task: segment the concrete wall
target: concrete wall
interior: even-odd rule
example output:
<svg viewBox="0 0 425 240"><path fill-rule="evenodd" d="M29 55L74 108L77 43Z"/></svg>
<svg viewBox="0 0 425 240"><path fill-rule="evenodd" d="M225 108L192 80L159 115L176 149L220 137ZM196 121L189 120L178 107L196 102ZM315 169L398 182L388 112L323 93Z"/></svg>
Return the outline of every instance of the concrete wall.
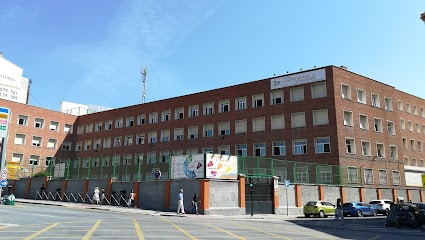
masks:
<svg viewBox="0 0 425 240"><path fill-rule="evenodd" d="M65 192L68 196L71 192L76 199L63 199L63 201L81 202L90 203L94 187L105 188L107 197L112 194L118 200L123 197L121 205L124 205L129 193L132 189L137 193L137 200L135 204L138 208L165 211L176 211L179 190L184 188L184 204L186 213L191 213L192 208L191 201L194 194L199 193L201 202L205 199L206 203L200 204L200 212L209 215L219 214L224 215L239 215L247 214L246 207L240 202L246 200L245 196L241 196L240 181L185 179L168 181L164 180L136 182L113 182L108 179L58 180L47 180L42 178L16 180L12 182L14 194L18 198L34 198L42 183L46 183L46 191L55 195L58 190L63 192L62 188L66 188ZM335 204L337 199L343 197L344 202L361 201L363 192L363 201L367 202L374 199L378 199L379 191L382 199L388 199L396 201L398 197L403 197L406 201L411 200L415 202L424 201L424 190L419 188L408 189L404 188L396 189L387 188L383 189L341 186L297 185L292 185L287 189L283 183L278 185L278 190L275 199L279 202L274 210L274 214L287 215L302 215L302 208L308 201L317 200L325 200Z"/></svg>

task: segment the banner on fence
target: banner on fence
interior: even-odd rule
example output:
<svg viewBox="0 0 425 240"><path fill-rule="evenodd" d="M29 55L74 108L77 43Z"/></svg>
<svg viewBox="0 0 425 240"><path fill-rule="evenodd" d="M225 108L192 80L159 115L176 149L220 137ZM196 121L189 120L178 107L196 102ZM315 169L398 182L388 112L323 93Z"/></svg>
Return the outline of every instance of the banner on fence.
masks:
<svg viewBox="0 0 425 240"><path fill-rule="evenodd" d="M193 178L191 179L199 178L203 178L205 177L204 172L204 154L194 154L192 155L188 155L172 156L171 163L171 179L186 178Z"/></svg>
<svg viewBox="0 0 425 240"><path fill-rule="evenodd" d="M237 171L238 161L237 156L224 155L216 154L206 154L206 177L208 178L225 179L237 179L238 175L238 169Z"/></svg>

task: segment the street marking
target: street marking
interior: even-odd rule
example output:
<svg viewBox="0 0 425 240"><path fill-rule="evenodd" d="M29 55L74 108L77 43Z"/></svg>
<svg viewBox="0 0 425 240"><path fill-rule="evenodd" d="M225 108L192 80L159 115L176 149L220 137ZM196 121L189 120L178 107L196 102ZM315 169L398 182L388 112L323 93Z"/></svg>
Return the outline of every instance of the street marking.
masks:
<svg viewBox="0 0 425 240"><path fill-rule="evenodd" d="M140 240L144 240L145 239L143 235L142 231L136 219L134 218L133 217L133 222L137 235L138 236Z"/></svg>
<svg viewBox="0 0 425 240"><path fill-rule="evenodd" d="M177 225L168 220L168 219L161 217L162 219L177 229L181 232L188 237L193 240L194 240L198 239L196 238L183 229Z"/></svg>
<svg viewBox="0 0 425 240"><path fill-rule="evenodd" d="M221 228L216 227L213 225L207 223L203 223L203 224L208 226L217 230L225 233L229 235L234 237L235 238L243 240L246 240L246 238L241 237L232 233L232 232L225 230Z"/></svg>
<svg viewBox="0 0 425 240"><path fill-rule="evenodd" d="M57 216L52 215L38 214L31 214L35 216L48 217L53 217L53 218Z"/></svg>
<svg viewBox="0 0 425 240"><path fill-rule="evenodd" d="M93 235L94 231L98 228L102 221L103 220L98 220L82 239L83 240L89 240L92 235Z"/></svg>
<svg viewBox="0 0 425 240"><path fill-rule="evenodd" d="M24 240L29 240L33 238L34 238L42 233L43 233L55 227L61 223L56 223L54 224L53 224L39 231L38 231L31 235L23 239Z"/></svg>
<svg viewBox="0 0 425 240"><path fill-rule="evenodd" d="M290 238L282 236L272 233L261 230L257 228L251 227L249 227L245 225L235 223L231 223L234 225L245 228L250 229L254 231L267 234L272 236L276 238L286 239L289 240L293 238Z"/></svg>

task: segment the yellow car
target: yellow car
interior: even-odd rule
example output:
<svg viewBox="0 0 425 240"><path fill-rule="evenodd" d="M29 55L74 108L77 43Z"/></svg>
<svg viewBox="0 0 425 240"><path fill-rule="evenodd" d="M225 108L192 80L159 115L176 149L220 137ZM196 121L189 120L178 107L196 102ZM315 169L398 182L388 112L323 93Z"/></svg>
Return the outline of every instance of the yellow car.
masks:
<svg viewBox="0 0 425 240"><path fill-rule="evenodd" d="M314 216L318 216L322 218L325 218L329 216L335 215L335 205L329 202L325 201L309 201L303 208L303 212L306 218L307 217Z"/></svg>

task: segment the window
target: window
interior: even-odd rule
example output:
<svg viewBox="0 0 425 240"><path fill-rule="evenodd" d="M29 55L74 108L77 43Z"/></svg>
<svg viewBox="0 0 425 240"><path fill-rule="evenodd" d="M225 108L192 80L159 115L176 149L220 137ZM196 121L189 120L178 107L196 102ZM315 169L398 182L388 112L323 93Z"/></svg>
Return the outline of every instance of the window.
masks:
<svg viewBox="0 0 425 240"><path fill-rule="evenodd" d="M84 150L90 150L91 148L91 140L86 140L84 146Z"/></svg>
<svg viewBox="0 0 425 240"><path fill-rule="evenodd" d="M286 150L285 141L276 141L274 142L273 143L273 156L285 156L286 154Z"/></svg>
<svg viewBox="0 0 425 240"><path fill-rule="evenodd" d="M253 119L252 120L253 124L252 128L253 127L252 131L255 132L265 131L265 118L255 118Z"/></svg>
<svg viewBox="0 0 425 240"><path fill-rule="evenodd" d="M14 144L19 145L25 145L26 135L22 134L18 134L18 133L15 135Z"/></svg>
<svg viewBox="0 0 425 240"><path fill-rule="evenodd" d="M380 106L380 99L378 94L372 93L371 96L371 104L374 108L375 107L379 108Z"/></svg>
<svg viewBox="0 0 425 240"><path fill-rule="evenodd" d="M208 147L204 147L202 150L203 153L214 153L213 148L214 147L210 146ZM176 155L175 153L174 155ZM180 155L182 155L181 153Z"/></svg>
<svg viewBox="0 0 425 240"><path fill-rule="evenodd" d="M296 169L296 181L299 182L306 182L306 184L309 180L308 171L308 166L297 166Z"/></svg>
<svg viewBox="0 0 425 240"><path fill-rule="evenodd" d="M50 123L49 130L54 131L58 131L59 129L59 122L51 121Z"/></svg>
<svg viewBox="0 0 425 240"><path fill-rule="evenodd" d="M33 136L32 139L32 146L37 147L41 147L42 138L40 137Z"/></svg>
<svg viewBox="0 0 425 240"><path fill-rule="evenodd" d="M136 144L138 145L145 144L145 134L143 133L139 133L137 134L136 135Z"/></svg>
<svg viewBox="0 0 425 240"><path fill-rule="evenodd" d="M184 140L184 129L182 128L178 128L174 129L174 140Z"/></svg>
<svg viewBox="0 0 425 240"><path fill-rule="evenodd" d="M257 94L252 96L252 107L254 108L263 107L264 105L264 94Z"/></svg>
<svg viewBox="0 0 425 240"><path fill-rule="evenodd" d="M155 131L151 131L153 132L148 132L148 143L157 143L157 132Z"/></svg>
<svg viewBox="0 0 425 240"><path fill-rule="evenodd" d="M56 149L57 145L57 140L55 139L48 139L47 146L48 149Z"/></svg>
<svg viewBox="0 0 425 240"><path fill-rule="evenodd" d="M43 128L44 124L44 120L45 119L35 118L34 127L37 128Z"/></svg>
<svg viewBox="0 0 425 240"><path fill-rule="evenodd" d="M99 138L100 139L95 139L93 145L93 149L100 149L101 143L101 139Z"/></svg>
<svg viewBox="0 0 425 240"><path fill-rule="evenodd" d="M168 129L164 130L161 130L161 140L159 141L164 142L169 142L170 140L170 130Z"/></svg>
<svg viewBox="0 0 425 240"><path fill-rule="evenodd" d="M397 148L396 146L391 145L389 146L390 154L390 159L392 160L396 160L398 159L398 155Z"/></svg>
<svg viewBox="0 0 425 240"><path fill-rule="evenodd" d="M73 125L69 124L65 124L64 127L64 132L68 134L71 134L73 130Z"/></svg>
<svg viewBox="0 0 425 240"><path fill-rule="evenodd" d="M284 129L285 127L285 122L284 115L282 114L280 115L271 116L271 130Z"/></svg>
<svg viewBox="0 0 425 240"><path fill-rule="evenodd" d="M137 125L144 125L146 122L146 116L145 114L141 114L137 116Z"/></svg>
<svg viewBox="0 0 425 240"><path fill-rule="evenodd" d="M82 125L78 125L77 128L77 134L83 134L84 130L84 126Z"/></svg>
<svg viewBox="0 0 425 240"><path fill-rule="evenodd" d="M218 152L222 155L230 155L230 146L226 145L222 145L224 146L218 146Z"/></svg>
<svg viewBox="0 0 425 240"><path fill-rule="evenodd" d="M401 181L400 180L400 172L398 171L392 171L393 184L396 185L400 185Z"/></svg>
<svg viewBox="0 0 425 240"><path fill-rule="evenodd" d="M379 183L384 185L388 184L387 171L385 170L380 170L378 171L379 177Z"/></svg>
<svg viewBox="0 0 425 240"><path fill-rule="evenodd" d="M127 116L126 119L126 127L130 127L134 126L134 117L132 116Z"/></svg>
<svg viewBox="0 0 425 240"><path fill-rule="evenodd" d="M371 169L364 169L364 180L365 184L373 184L373 170Z"/></svg>
<svg viewBox="0 0 425 240"><path fill-rule="evenodd" d="M246 109L246 97L239 97L235 99L235 105L236 109L234 110L242 110Z"/></svg>
<svg viewBox="0 0 425 240"><path fill-rule="evenodd" d="M346 153L349 154L355 154L355 140L351 138L346 138L345 141Z"/></svg>
<svg viewBox="0 0 425 240"><path fill-rule="evenodd" d="M109 120L105 121L105 130L112 130L112 125L113 127L112 122L112 120Z"/></svg>
<svg viewBox="0 0 425 240"><path fill-rule="evenodd" d="M293 140L293 154L296 155L302 155L307 153L307 143L306 139L296 139L298 140Z"/></svg>
<svg viewBox="0 0 425 240"><path fill-rule="evenodd" d="M395 123L391 121L387 121L387 130L389 135L395 135Z"/></svg>
<svg viewBox="0 0 425 240"><path fill-rule="evenodd" d="M332 183L333 176L332 175L332 167L327 165L320 165L316 168L318 168L318 172L320 177L319 181L321 182L319 183Z"/></svg>
<svg viewBox="0 0 425 240"><path fill-rule="evenodd" d="M403 137L402 140L402 146L403 148L407 148L407 141L405 137Z"/></svg>
<svg viewBox="0 0 425 240"><path fill-rule="evenodd" d="M18 117L18 122L17 124L21 126L28 126L28 116L22 115L19 114Z"/></svg>
<svg viewBox="0 0 425 240"><path fill-rule="evenodd" d="M321 109L319 110L313 110L313 124L314 126L323 125L328 125L329 123L328 113L328 109Z"/></svg>
<svg viewBox="0 0 425 240"><path fill-rule="evenodd" d="M322 98L327 96L327 94L326 83L324 82L320 83L314 84L311 85L312 90L312 99Z"/></svg>
<svg viewBox="0 0 425 240"><path fill-rule="evenodd" d="M126 135L125 137L125 141L124 146L129 146L133 145L133 135Z"/></svg>
<svg viewBox="0 0 425 240"><path fill-rule="evenodd" d="M122 139L122 138L120 135L119 137L115 137L114 140L114 147L121 147Z"/></svg>
<svg viewBox="0 0 425 240"><path fill-rule="evenodd" d="M241 120L235 120L235 134L246 133L247 131L247 120L245 119Z"/></svg>
<svg viewBox="0 0 425 240"><path fill-rule="evenodd" d="M344 126L354 127L352 126L354 126L353 117L353 112L345 110L344 110L343 114L344 120Z"/></svg>
<svg viewBox="0 0 425 240"><path fill-rule="evenodd" d="M211 115L215 112L213 110L214 108L214 103L206 103L202 106L204 106L204 115Z"/></svg>
<svg viewBox="0 0 425 240"><path fill-rule="evenodd" d="M405 120L404 119L400 119L400 129L403 130L405 129Z"/></svg>
<svg viewBox="0 0 425 240"><path fill-rule="evenodd" d="M365 115L360 114L359 117L359 125L361 129L368 130L369 128L368 117L369 116Z"/></svg>
<svg viewBox="0 0 425 240"><path fill-rule="evenodd" d="M161 112L161 120L162 122L166 122L171 120L171 110L169 109L167 110L165 110Z"/></svg>
<svg viewBox="0 0 425 240"><path fill-rule="evenodd" d="M348 173L348 183L358 183L358 169L355 167L348 167L347 171Z"/></svg>
<svg viewBox="0 0 425 240"><path fill-rule="evenodd" d="M421 107L420 110L420 116L423 118L425 118L425 112L424 108Z"/></svg>
<svg viewBox="0 0 425 240"><path fill-rule="evenodd" d="M228 99L224 100L220 100L219 103L219 113L228 112L230 111L230 100Z"/></svg>
<svg viewBox="0 0 425 240"><path fill-rule="evenodd" d="M73 142L63 142L62 145L61 150L67 151L71 151L72 143Z"/></svg>
<svg viewBox="0 0 425 240"><path fill-rule="evenodd" d="M398 109L399 111L403 111L403 104L401 100L398 100Z"/></svg>
<svg viewBox="0 0 425 240"><path fill-rule="evenodd" d="M291 87L290 90L290 98L291 102L303 101L304 99L304 87L302 86L300 87Z"/></svg>
<svg viewBox="0 0 425 240"><path fill-rule="evenodd" d="M103 122L97 122L95 125L95 132L99 132L103 130L102 129Z"/></svg>
<svg viewBox="0 0 425 240"><path fill-rule="evenodd" d="M416 105L413 105L413 114L416 116L418 116L418 109Z"/></svg>
<svg viewBox="0 0 425 240"><path fill-rule="evenodd" d="M223 123L218 123L218 131L220 136L229 135L230 135L230 123L228 122L221 122Z"/></svg>
<svg viewBox="0 0 425 240"><path fill-rule="evenodd" d="M407 123L408 127L408 131L412 132L413 130L413 126L411 121L409 120Z"/></svg>
<svg viewBox="0 0 425 240"><path fill-rule="evenodd" d="M329 153L331 152L330 147L330 138L328 137L318 137L320 138L315 138L315 141L316 153Z"/></svg>
<svg viewBox="0 0 425 240"><path fill-rule="evenodd" d="M198 126L190 126L192 127L188 127L188 138L191 139L197 139L198 137Z"/></svg>
<svg viewBox="0 0 425 240"><path fill-rule="evenodd" d="M123 118L119 118L115 119L115 128L122 128L123 126Z"/></svg>
<svg viewBox="0 0 425 240"><path fill-rule="evenodd" d="M411 112L411 108L409 103L406 103L406 112L410 114Z"/></svg>
<svg viewBox="0 0 425 240"><path fill-rule="evenodd" d="M366 94L365 90L361 89L357 89L357 102L361 103L366 104Z"/></svg>
<svg viewBox="0 0 425 240"><path fill-rule="evenodd" d="M297 113L291 113L291 128L295 128L306 127L305 114L304 112L299 112Z"/></svg>
<svg viewBox="0 0 425 240"><path fill-rule="evenodd" d="M40 156L32 155L30 155L29 161L29 165L38 166L40 162Z"/></svg>
<svg viewBox="0 0 425 240"><path fill-rule="evenodd" d="M199 106L197 105L191 105L193 106L189 106L189 117L198 117L199 115Z"/></svg>
<svg viewBox="0 0 425 240"><path fill-rule="evenodd" d="M236 154L239 156L247 156L247 145L245 144L237 144L236 147Z"/></svg>
<svg viewBox="0 0 425 240"><path fill-rule="evenodd" d="M255 152L254 156L266 156L266 152L265 143L254 143L254 154Z"/></svg>
<svg viewBox="0 0 425 240"><path fill-rule="evenodd" d="M87 125L86 123L86 133L91 133L93 130L93 124L92 123L88 123Z"/></svg>
<svg viewBox="0 0 425 240"><path fill-rule="evenodd" d="M157 112L153 112L149 114L149 123L152 124L158 123L158 114Z"/></svg>
<svg viewBox="0 0 425 240"><path fill-rule="evenodd" d="M419 123L415 123L416 133L421 133L420 127Z"/></svg>
<svg viewBox="0 0 425 240"><path fill-rule="evenodd" d="M83 142L80 141L76 142L75 152L76 151L82 151L82 143Z"/></svg>
<svg viewBox="0 0 425 240"><path fill-rule="evenodd" d="M362 147L362 155L365 156L371 156L371 146L369 141L361 141Z"/></svg>
<svg viewBox="0 0 425 240"><path fill-rule="evenodd" d="M382 120L378 118L374 118L374 131L377 132L382 132Z"/></svg>
<svg viewBox="0 0 425 240"><path fill-rule="evenodd" d="M343 99L351 100L351 87L349 85L343 84L341 86L341 95Z"/></svg>
<svg viewBox="0 0 425 240"><path fill-rule="evenodd" d="M212 137L213 135L214 126L211 124L207 124L203 126L204 137Z"/></svg>
<svg viewBox="0 0 425 240"><path fill-rule="evenodd" d="M384 100L385 108L386 111L393 111L392 100L390 98L386 98L385 96Z"/></svg>
<svg viewBox="0 0 425 240"><path fill-rule="evenodd" d="M418 151L422 151L423 150L422 147L422 142L421 141L417 141L417 147Z"/></svg>
<svg viewBox="0 0 425 240"><path fill-rule="evenodd" d="M377 155L375 156L382 158L386 157L385 156L384 144L380 143L377 143L376 145Z"/></svg>
<svg viewBox="0 0 425 240"><path fill-rule="evenodd" d="M413 150L415 150L415 142L412 138L410 141L410 148Z"/></svg>
<svg viewBox="0 0 425 240"><path fill-rule="evenodd" d="M160 154L160 160L162 163L166 163L170 161L170 155L169 151L165 150L167 151L161 151Z"/></svg>
<svg viewBox="0 0 425 240"><path fill-rule="evenodd" d="M175 118L176 120L181 119L185 118L184 117L184 108L182 107L180 108L176 108L175 111Z"/></svg>
<svg viewBox="0 0 425 240"><path fill-rule="evenodd" d="M156 152L151 152L147 153L147 163L151 164L156 163Z"/></svg>
<svg viewBox="0 0 425 240"><path fill-rule="evenodd" d="M284 101L284 95L283 90L279 89L281 90L275 90L271 92L271 105L282 104Z"/></svg>

